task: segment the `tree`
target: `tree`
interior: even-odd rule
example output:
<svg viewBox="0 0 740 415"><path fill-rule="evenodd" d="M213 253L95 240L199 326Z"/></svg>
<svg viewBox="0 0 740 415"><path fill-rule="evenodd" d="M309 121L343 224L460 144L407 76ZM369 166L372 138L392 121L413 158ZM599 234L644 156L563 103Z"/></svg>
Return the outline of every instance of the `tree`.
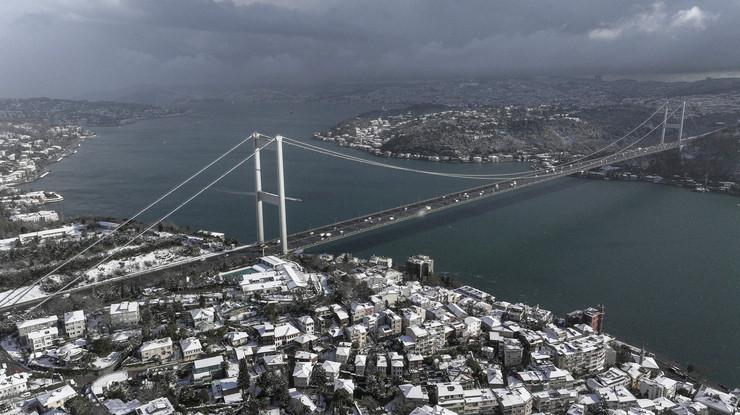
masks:
<svg viewBox="0 0 740 415"><path fill-rule="evenodd" d="M311 375L310 384L315 387L322 391L324 390L327 381L327 377L326 372L322 366L316 366L313 370Z"/></svg>
<svg viewBox="0 0 740 415"><path fill-rule="evenodd" d="M264 312L266 316L271 322L275 323L277 320L278 315L277 313L276 306L274 303L270 303L265 306L264 311Z"/></svg>
<svg viewBox="0 0 740 415"><path fill-rule="evenodd" d="M113 351L113 345L110 337L104 336L106 337L101 337L92 341L91 345L96 354L106 356Z"/></svg>
<svg viewBox="0 0 740 415"><path fill-rule="evenodd" d="M246 359L242 358L239 362L239 372L237 381L239 388L243 391L247 390L250 385L250 376Z"/></svg>
<svg viewBox="0 0 740 415"><path fill-rule="evenodd" d="M334 408L334 413L345 415L350 413L350 409L353 403L353 398L345 389L341 389L335 393L332 400L332 404Z"/></svg>
<svg viewBox="0 0 740 415"><path fill-rule="evenodd" d="M78 395L66 401L64 406L71 415L98 415L103 414L107 412L100 407L95 407L91 401L82 396Z"/></svg>

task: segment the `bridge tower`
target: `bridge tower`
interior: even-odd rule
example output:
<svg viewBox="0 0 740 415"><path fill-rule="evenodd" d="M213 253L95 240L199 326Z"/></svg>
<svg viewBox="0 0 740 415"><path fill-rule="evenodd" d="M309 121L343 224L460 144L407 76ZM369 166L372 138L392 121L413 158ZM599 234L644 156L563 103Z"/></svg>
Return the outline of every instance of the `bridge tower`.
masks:
<svg viewBox="0 0 740 415"><path fill-rule="evenodd" d="M283 137L279 135L275 136L276 149L278 189L278 195L271 193L262 190L260 142L261 135L255 132L251 136L253 141L254 149L255 204L258 241L261 245L265 243L263 209L263 202L278 206L279 212L279 222L281 250L284 255L288 253L286 200L282 141Z"/></svg>
<svg viewBox="0 0 740 415"><path fill-rule="evenodd" d="M683 139L683 133L686 105L685 100L682 104L680 123L669 123L669 105L667 102L665 108L664 119L662 123L661 139L660 144L664 144L665 140L666 133L666 129L671 128L678 129L678 137L677 141L679 144L679 150L680 148L680 144Z"/></svg>

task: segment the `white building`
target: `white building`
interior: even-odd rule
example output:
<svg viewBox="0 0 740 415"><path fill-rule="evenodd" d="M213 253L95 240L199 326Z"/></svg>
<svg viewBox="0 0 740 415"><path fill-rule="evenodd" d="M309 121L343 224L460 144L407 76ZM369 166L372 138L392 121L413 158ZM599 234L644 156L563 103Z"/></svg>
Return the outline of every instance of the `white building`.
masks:
<svg viewBox="0 0 740 415"><path fill-rule="evenodd" d="M462 414L464 409L464 397L465 395L463 387L459 382L447 382L445 383L438 383L434 385L435 389L435 395L437 399L438 405L450 411Z"/></svg>
<svg viewBox="0 0 740 415"><path fill-rule="evenodd" d="M83 310L75 310L77 311L66 312L64 315L64 322L65 332L68 337L73 338L77 338L83 336L85 332L86 328L86 319L85 314Z"/></svg>
<svg viewBox="0 0 740 415"><path fill-rule="evenodd" d="M25 336L26 341L26 345L34 352L43 350L49 348L53 346L54 342L58 337L58 329L55 327L40 330L29 333Z"/></svg>
<svg viewBox="0 0 740 415"><path fill-rule="evenodd" d="M549 345L550 352L553 357L555 365L560 368L567 370L576 375L599 373L603 370L605 364L606 350L606 345L605 338L600 335L592 335L553 345Z"/></svg>
<svg viewBox="0 0 740 415"><path fill-rule="evenodd" d="M207 307L205 308L200 308L194 309L189 311L190 316L195 328L202 328L214 323L215 319L215 311L214 307Z"/></svg>
<svg viewBox="0 0 740 415"><path fill-rule="evenodd" d="M44 392L36 396L36 400L41 407L50 410L60 408L69 400L78 395L76 392L70 385L63 385L65 386L53 390Z"/></svg>
<svg viewBox="0 0 740 415"><path fill-rule="evenodd" d="M501 415L530 415L532 412L533 401L532 396L526 388L522 387L517 387L515 388L504 388L494 389L493 391L497 399L499 408Z"/></svg>
<svg viewBox="0 0 740 415"><path fill-rule="evenodd" d="M367 339L367 331L366 327L360 324L357 324L346 328L346 333L349 340L352 344L359 348L363 348L366 343Z"/></svg>
<svg viewBox="0 0 740 415"><path fill-rule="evenodd" d="M192 337L188 338L182 339L179 342L183 357L184 360L192 360L196 358L203 353L202 345L198 338Z"/></svg>
<svg viewBox="0 0 740 415"><path fill-rule="evenodd" d="M314 334L315 328L315 323L312 317L305 315L306 316L299 317L298 320L298 324L301 330L305 333L310 335Z"/></svg>
<svg viewBox="0 0 740 415"><path fill-rule="evenodd" d="M139 351L142 361L150 361L156 359L162 361L171 358L173 354L173 343L171 338L167 337L165 338L157 339L145 342L140 347Z"/></svg>
<svg viewBox="0 0 740 415"><path fill-rule="evenodd" d="M136 408L137 415L171 415L175 413L175 411L172 405L169 400L165 397L161 397L153 400L147 403Z"/></svg>
<svg viewBox="0 0 740 415"><path fill-rule="evenodd" d="M468 389L464 391L464 409L463 413L466 415L492 415L497 413L498 405L497 399L490 388L475 388L473 389Z"/></svg>
<svg viewBox="0 0 740 415"><path fill-rule="evenodd" d="M694 397L694 401L705 405L708 409L709 415L730 415L735 413L738 408L738 396L720 391L707 386L702 386Z"/></svg>
<svg viewBox="0 0 740 415"><path fill-rule="evenodd" d="M304 388L309 386L312 373L313 369L313 364L309 362L296 362L295 367L293 373L294 384L296 388Z"/></svg>
<svg viewBox="0 0 740 415"><path fill-rule="evenodd" d="M285 323L283 324L279 324L274 327L274 341L276 346L281 346L289 343L295 340L302 333L295 327L289 323Z"/></svg>
<svg viewBox="0 0 740 415"><path fill-rule="evenodd" d="M523 359L524 348L519 340L509 338L505 338L503 341L503 361L504 367L508 367L517 366L521 364Z"/></svg>
<svg viewBox="0 0 740 415"><path fill-rule="evenodd" d="M138 324L140 316L139 311L139 303L134 301L135 302L124 302L110 305L109 312L112 327L123 327Z"/></svg>
<svg viewBox="0 0 740 415"><path fill-rule="evenodd" d="M56 326L58 321L58 317L54 315L55 316L51 316L35 319L29 320L25 320L16 324L19 336L21 338L25 337L28 333Z"/></svg>
<svg viewBox="0 0 740 415"><path fill-rule="evenodd" d="M28 390L27 384L31 374L27 372L22 372L7 376L5 369L0 369L0 399L4 399L22 394Z"/></svg>
<svg viewBox="0 0 740 415"><path fill-rule="evenodd" d="M639 389L640 395L647 397L649 399L654 399L663 397L671 399L675 396L678 382L661 375L653 379L651 379L644 377L639 380Z"/></svg>

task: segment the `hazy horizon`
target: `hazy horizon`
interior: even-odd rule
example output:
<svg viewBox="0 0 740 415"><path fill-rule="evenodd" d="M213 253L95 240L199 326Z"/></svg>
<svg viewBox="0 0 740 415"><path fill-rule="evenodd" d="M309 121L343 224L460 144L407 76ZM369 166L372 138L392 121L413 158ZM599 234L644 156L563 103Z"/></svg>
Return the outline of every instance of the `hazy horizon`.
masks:
<svg viewBox="0 0 740 415"><path fill-rule="evenodd" d="M523 76L591 76L595 74L633 78L663 76L667 81L695 74L699 80L708 74L718 77L739 74L740 1L634 1L622 2L577 0L555 1L475 1L455 3L436 0L424 1L285 0L265 1L241 0L43 0L35 1L9 0L0 4L0 39L6 47L0 66L0 97L50 96L64 98L83 98L126 89L147 87L180 88L184 86L233 85L244 87L300 87L349 83L400 82L425 79L477 78Z"/></svg>

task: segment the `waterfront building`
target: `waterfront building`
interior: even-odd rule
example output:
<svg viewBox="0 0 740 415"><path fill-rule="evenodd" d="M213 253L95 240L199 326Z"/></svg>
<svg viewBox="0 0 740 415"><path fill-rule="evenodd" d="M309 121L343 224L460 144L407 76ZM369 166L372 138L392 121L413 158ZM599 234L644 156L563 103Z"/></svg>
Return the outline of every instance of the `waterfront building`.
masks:
<svg viewBox="0 0 740 415"><path fill-rule="evenodd" d="M434 274L434 261L431 257L424 255L415 255L408 258L406 262L406 273L413 278L420 280L422 280Z"/></svg>
<svg viewBox="0 0 740 415"><path fill-rule="evenodd" d="M708 408L708 415L733 415L738 409L740 398L736 395L720 391L705 385L703 385L697 392L693 400L704 405Z"/></svg>

